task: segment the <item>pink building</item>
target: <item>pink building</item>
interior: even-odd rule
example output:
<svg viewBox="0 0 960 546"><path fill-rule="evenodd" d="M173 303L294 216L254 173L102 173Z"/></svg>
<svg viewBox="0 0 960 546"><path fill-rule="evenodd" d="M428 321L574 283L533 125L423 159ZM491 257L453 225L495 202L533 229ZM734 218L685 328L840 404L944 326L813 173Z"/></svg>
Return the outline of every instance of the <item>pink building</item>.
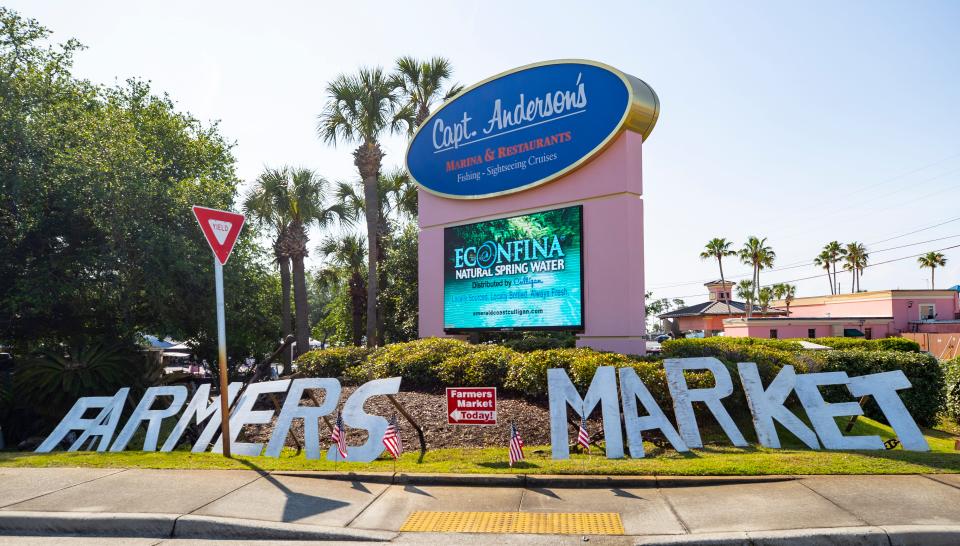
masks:
<svg viewBox="0 0 960 546"><path fill-rule="evenodd" d="M716 280L705 284L709 292L709 297L707 302L678 309L659 315L665 330L679 336L691 333L702 333L706 337L715 336L725 331L725 320L746 317L746 303L732 300L732 290L735 283ZM771 306L764 315L768 317L781 316L786 313L782 310ZM755 305L752 312L754 316L762 314L761 308Z"/></svg>
<svg viewBox="0 0 960 546"><path fill-rule="evenodd" d="M960 331L960 292L953 290L887 290L801 298L797 298L791 302L788 316L776 317L731 318L723 321L725 335L735 337L782 338L805 338L843 336L863 336L869 338L893 336L906 332L920 332L939 333ZM773 304L784 309L787 302L779 301Z"/></svg>

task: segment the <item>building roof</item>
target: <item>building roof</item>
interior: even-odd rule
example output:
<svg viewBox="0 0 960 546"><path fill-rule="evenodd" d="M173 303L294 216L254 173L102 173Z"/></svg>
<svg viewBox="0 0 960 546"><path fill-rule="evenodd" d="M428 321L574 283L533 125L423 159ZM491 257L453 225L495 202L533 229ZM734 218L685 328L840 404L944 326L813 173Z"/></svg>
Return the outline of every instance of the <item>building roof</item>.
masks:
<svg viewBox="0 0 960 546"><path fill-rule="evenodd" d="M711 281L704 284L704 286L713 286L718 285L733 286L735 283L731 281L727 280L728 281L721 281L720 279L716 279L716 280Z"/></svg>
<svg viewBox="0 0 960 546"><path fill-rule="evenodd" d="M717 301L710 301L678 309L659 315L660 319L694 316L725 315L734 314L745 314L746 310L746 303L731 300L728 308L727 302ZM768 308L767 314L780 315L785 313L781 309ZM755 305L752 311L759 313L761 308Z"/></svg>

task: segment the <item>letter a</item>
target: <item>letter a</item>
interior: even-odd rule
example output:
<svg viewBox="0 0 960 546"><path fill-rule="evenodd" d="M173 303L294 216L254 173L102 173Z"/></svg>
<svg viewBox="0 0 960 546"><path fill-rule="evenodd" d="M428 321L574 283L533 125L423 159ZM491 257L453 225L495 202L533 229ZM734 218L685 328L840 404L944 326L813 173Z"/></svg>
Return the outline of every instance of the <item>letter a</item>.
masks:
<svg viewBox="0 0 960 546"><path fill-rule="evenodd" d="M683 440L668 419L636 372L633 368L624 367L619 370L623 411L630 453L632 458L643 458L645 454L642 439L642 432L646 430L660 430L678 453L690 451ZM637 399L641 403L648 415L642 417L638 416Z"/></svg>

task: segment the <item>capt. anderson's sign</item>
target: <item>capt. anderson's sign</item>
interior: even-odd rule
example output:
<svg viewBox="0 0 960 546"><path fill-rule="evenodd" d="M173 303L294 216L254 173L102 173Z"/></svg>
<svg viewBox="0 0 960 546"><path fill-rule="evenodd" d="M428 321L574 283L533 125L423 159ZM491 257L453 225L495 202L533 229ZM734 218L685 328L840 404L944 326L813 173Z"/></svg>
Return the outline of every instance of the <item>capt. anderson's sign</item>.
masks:
<svg viewBox="0 0 960 546"><path fill-rule="evenodd" d="M563 369L547 370L553 459L568 459L570 435L567 416L569 409L580 415L588 415L599 405L602 413L607 458L622 458L624 451L620 413L621 408L631 457L644 458L643 432L658 429L678 452L703 447L692 403L703 403L735 446L747 446L747 442L722 401L733 393L733 381L726 365L714 358L665 359L664 365L676 428L632 368L598 367L586 394L582 398ZM760 445L771 448L780 448L775 421L812 449L885 449L880 436L844 436L834 418L863 414L857 402L826 403L818 387L843 384L854 398L872 396L906 450L929 451L928 443L896 392L912 386L900 370L853 377L843 372L796 374L792 366L784 366L771 383L763 387L756 363L739 363L737 368ZM203 427L192 452L219 451L222 442L214 439L222 418L218 398L210 398L210 385L202 385L188 404L185 386L165 386L149 388L119 433L115 436L129 389L122 388L113 396L80 398L36 452L50 452L75 431L81 432L67 447L71 452L95 443L97 451L124 451L137 431L146 425L143 451L157 451L162 422L167 418L177 422L159 450L172 451L191 422ZM294 420L303 420L306 458L320 458L319 421L336 410L340 398L341 384L333 378L300 378L249 384L230 415L231 448L238 455L278 457ZM401 377L369 381L353 392L341 409L345 427L368 431L364 445L349 446L344 460L333 445L327 451L327 459L369 463L384 452L382 439L388 425L386 418L365 413L363 404L373 396L399 393ZM258 398L273 393L287 393L268 444L241 442L236 439L244 425L271 423L275 410L253 410ZM714 387L689 389L683 371L706 371L714 376ZM786 398L795 391L812 428L785 406ZM325 390L321 407L300 405L302 396L310 389ZM227 399L233 401L240 389L240 383L231 383ZM154 408L160 396L172 399L160 409ZM84 416L91 410L98 410L93 418Z"/></svg>
<svg viewBox="0 0 960 546"><path fill-rule="evenodd" d="M630 129L647 138L659 115L659 101L652 88L642 81L603 64L579 59L544 62L512 70L474 85L446 103L424 122L412 140L407 152L406 163L412 178L424 189L441 196L455 198L483 198L519 191L551 181L579 167L605 148L623 129Z"/></svg>

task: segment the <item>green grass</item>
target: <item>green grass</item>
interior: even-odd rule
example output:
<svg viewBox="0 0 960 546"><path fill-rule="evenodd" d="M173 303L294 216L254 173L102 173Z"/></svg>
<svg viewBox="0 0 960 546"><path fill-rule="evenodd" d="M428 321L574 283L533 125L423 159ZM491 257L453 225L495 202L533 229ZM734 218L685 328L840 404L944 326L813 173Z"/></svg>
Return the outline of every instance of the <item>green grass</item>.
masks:
<svg viewBox="0 0 960 546"><path fill-rule="evenodd" d="M310 470L352 472L447 473L647 475L757 475L780 474L879 474L960 473L960 452L954 451L954 438L946 432L929 429L925 432L932 452L920 453L901 450L832 452L797 449L798 444L785 442L790 435L784 432L780 434L786 448L778 450L759 447L737 448L726 444L711 445L688 454L660 450L651 444L646 444L647 458L608 460L599 454L587 455L572 454L568 461L552 461L549 446L528 446L525 450L528 459L511 469L507 464L507 451L505 447L477 449L431 449L420 462L418 453L406 453L396 464L390 459L382 458L370 463L333 463L323 460L310 460L292 450L286 450L279 458L261 457L228 459L213 453L194 454L187 451L163 453L129 451L120 453L66 452L39 454L16 452L0 452L0 467L84 467L186 469L258 469L270 471L297 471ZM885 439L894 437L890 427L861 417L851 435L879 435Z"/></svg>

